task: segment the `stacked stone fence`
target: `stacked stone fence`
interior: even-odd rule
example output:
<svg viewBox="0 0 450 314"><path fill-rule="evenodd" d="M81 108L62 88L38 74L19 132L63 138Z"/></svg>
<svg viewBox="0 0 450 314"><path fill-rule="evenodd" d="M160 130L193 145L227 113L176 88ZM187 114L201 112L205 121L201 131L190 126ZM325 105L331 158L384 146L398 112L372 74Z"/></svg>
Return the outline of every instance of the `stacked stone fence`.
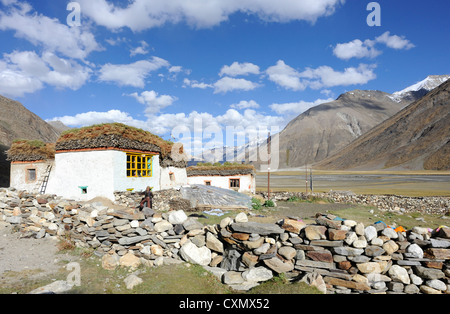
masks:
<svg viewBox="0 0 450 314"><path fill-rule="evenodd" d="M158 265L187 262L201 265L235 290L245 291L280 274L292 281L304 281L325 293L357 293L450 294L450 228L444 226L434 229L416 227L409 230L394 230L381 222L369 225L327 214L317 213L314 224L307 224L295 217L287 217L275 223L260 223L249 220L249 215L244 212L238 213L233 217L223 218L219 224L205 226L182 210L171 210L163 212L148 208L140 211L133 208L121 209L106 206L99 202L80 203L51 196L34 195L9 189L0 189L0 220L9 223L25 237L62 237L70 239L79 247L91 249L99 256L105 269L114 269L118 267L154 267Z"/></svg>
<svg viewBox="0 0 450 314"><path fill-rule="evenodd" d="M329 200L330 202L341 203L356 204L372 206L384 211L395 211L401 213L416 212L432 214L448 214L450 209L450 197L441 196L415 197L395 195L358 195L351 192L331 192L325 193L286 192L270 192L270 199L277 201L287 201L296 198L304 200L315 198ZM267 199L269 196L267 192L259 192L258 194Z"/></svg>

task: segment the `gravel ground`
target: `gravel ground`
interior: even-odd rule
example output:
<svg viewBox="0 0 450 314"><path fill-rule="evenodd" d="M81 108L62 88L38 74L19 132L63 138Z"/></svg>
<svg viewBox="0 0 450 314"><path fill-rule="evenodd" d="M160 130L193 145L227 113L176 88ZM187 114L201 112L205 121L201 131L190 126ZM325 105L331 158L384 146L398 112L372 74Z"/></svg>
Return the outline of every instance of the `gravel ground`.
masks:
<svg viewBox="0 0 450 314"><path fill-rule="evenodd" d="M57 240L46 238L41 239L25 238L20 238L20 232L12 232L12 227L4 222L0 222L0 283L6 283L10 284L17 280L21 280L24 274L30 274L27 279L37 278L56 273L64 267L65 263L61 263L61 261L72 261L77 258L71 255L58 253L57 244ZM11 272L20 273L16 276L11 275Z"/></svg>

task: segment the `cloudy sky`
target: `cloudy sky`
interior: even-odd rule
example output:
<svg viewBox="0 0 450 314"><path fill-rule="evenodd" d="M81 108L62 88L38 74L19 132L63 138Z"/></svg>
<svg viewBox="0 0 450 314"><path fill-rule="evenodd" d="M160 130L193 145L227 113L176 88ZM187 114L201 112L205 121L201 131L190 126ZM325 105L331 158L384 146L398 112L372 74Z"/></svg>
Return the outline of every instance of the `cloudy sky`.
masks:
<svg viewBox="0 0 450 314"><path fill-rule="evenodd" d="M168 139L172 136L187 143L186 129L190 131L192 140L206 129L244 128L261 127L279 131L294 117L311 107L336 98L342 93L356 89L375 89L392 93L422 80L430 74L450 74L450 24L448 20L450 2L442 0L423 1L413 0L377 1L373 7L369 1L355 0L140 0L121 1L101 0L80 0L75 2L55 0L26 1L0 0L0 94L18 101L45 120L59 120L71 127L116 121L143 128Z"/></svg>

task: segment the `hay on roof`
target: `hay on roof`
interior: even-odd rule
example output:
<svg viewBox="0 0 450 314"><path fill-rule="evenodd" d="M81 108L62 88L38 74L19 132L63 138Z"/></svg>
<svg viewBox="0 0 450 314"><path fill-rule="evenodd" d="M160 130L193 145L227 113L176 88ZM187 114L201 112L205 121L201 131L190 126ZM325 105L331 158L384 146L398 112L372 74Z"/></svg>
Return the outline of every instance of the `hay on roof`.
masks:
<svg viewBox="0 0 450 314"><path fill-rule="evenodd" d="M90 126L77 129L71 129L62 133L56 144L56 151L96 148L107 148L112 147L122 149L131 149L145 151L158 152L164 157L170 153L173 143L169 141L164 140L158 136L144 130L118 123L109 123Z"/></svg>
<svg viewBox="0 0 450 314"><path fill-rule="evenodd" d="M190 176L225 176L242 175L246 175L250 174L254 176L255 174L255 169L253 165L233 165L231 166L191 166L186 169L188 178Z"/></svg>
<svg viewBox="0 0 450 314"><path fill-rule="evenodd" d="M37 140L17 140L13 142L10 148L7 152L7 160L12 162L23 161L34 161L43 160L54 159L55 155L55 144L51 143L45 143L41 141Z"/></svg>

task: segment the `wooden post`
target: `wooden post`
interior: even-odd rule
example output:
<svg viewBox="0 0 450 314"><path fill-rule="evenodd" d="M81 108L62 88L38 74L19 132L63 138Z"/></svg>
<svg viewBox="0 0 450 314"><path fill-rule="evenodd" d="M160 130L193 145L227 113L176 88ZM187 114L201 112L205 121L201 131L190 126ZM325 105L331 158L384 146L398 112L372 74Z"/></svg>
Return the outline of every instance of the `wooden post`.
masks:
<svg viewBox="0 0 450 314"><path fill-rule="evenodd" d="M269 131L268 134L267 144L268 154L268 200L270 200L270 172L271 154L271 136Z"/></svg>
<svg viewBox="0 0 450 314"><path fill-rule="evenodd" d="M307 170L307 166L305 166L305 191L307 196L308 192L308 187L307 184L308 186L307 172L308 174Z"/></svg>

